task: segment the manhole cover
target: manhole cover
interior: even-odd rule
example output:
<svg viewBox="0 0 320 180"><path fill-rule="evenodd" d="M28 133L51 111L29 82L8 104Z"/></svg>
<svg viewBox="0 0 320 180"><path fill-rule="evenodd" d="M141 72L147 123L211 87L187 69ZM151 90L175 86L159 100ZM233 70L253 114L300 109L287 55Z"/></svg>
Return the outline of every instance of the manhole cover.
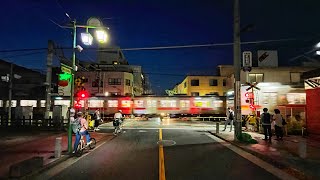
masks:
<svg viewBox="0 0 320 180"><path fill-rule="evenodd" d="M172 140L160 140L162 141L158 141L157 144L165 146L172 146L176 144L176 142Z"/></svg>

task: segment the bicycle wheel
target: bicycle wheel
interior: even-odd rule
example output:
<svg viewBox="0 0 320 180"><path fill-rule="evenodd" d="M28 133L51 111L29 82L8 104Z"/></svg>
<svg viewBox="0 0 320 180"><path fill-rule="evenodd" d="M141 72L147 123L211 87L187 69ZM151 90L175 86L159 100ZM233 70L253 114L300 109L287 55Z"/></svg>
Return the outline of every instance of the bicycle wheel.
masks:
<svg viewBox="0 0 320 180"><path fill-rule="evenodd" d="M80 142L77 147L77 149L75 153L76 156L79 157L81 156L83 152L82 143L83 142Z"/></svg>
<svg viewBox="0 0 320 180"><path fill-rule="evenodd" d="M89 148L91 149L95 148L96 144L96 142L95 138L91 138L91 140L90 138L91 144L89 144Z"/></svg>

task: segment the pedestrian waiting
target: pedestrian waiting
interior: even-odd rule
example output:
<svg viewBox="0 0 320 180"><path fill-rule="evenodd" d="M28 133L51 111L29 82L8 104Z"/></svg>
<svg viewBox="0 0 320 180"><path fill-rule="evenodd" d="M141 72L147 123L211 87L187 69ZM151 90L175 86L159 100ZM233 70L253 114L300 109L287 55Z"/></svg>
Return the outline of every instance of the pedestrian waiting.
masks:
<svg viewBox="0 0 320 180"><path fill-rule="evenodd" d="M261 115L261 123L264 130L265 139L263 140L269 140L270 143L271 141L272 134L271 127L271 121L272 121L270 113L268 113L268 109L267 108L263 108L263 113Z"/></svg>
<svg viewBox="0 0 320 180"><path fill-rule="evenodd" d="M275 140L283 140L283 120L284 122L282 115L281 117L280 110L278 109L274 109L274 113L275 113L273 117L273 119L275 122L275 132L277 139Z"/></svg>
<svg viewBox="0 0 320 180"><path fill-rule="evenodd" d="M230 122L230 131L231 133L233 124L234 116L234 112L229 106L226 113L227 118L226 116L225 126L223 131L225 131L227 127L227 126Z"/></svg>

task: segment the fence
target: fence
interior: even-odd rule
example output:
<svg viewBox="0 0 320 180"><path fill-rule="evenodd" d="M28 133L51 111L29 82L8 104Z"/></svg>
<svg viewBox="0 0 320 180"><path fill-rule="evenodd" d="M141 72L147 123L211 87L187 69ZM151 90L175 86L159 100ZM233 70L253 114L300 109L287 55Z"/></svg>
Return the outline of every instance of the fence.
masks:
<svg viewBox="0 0 320 180"><path fill-rule="evenodd" d="M32 119L32 117L31 116L27 118L23 116L22 118L13 118L11 119L11 123L9 124L7 116L0 116L0 127L15 127L20 128L18 127L25 128L35 128L47 130L62 130L65 128L67 128L68 122L68 120L63 118L56 118L52 119L50 116L49 119Z"/></svg>

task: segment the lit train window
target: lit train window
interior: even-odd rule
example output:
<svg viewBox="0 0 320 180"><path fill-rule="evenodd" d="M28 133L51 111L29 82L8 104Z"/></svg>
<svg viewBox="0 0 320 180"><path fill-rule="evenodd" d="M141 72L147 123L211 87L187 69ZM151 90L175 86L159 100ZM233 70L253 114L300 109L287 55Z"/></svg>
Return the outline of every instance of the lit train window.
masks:
<svg viewBox="0 0 320 180"><path fill-rule="evenodd" d="M40 102L40 106L43 107L45 107L46 100L41 100Z"/></svg>
<svg viewBox="0 0 320 180"><path fill-rule="evenodd" d="M108 100L108 107L118 107L118 100Z"/></svg>
<svg viewBox="0 0 320 180"><path fill-rule="evenodd" d="M215 107L223 107L223 101L221 100L217 100L213 101L214 108Z"/></svg>
<svg viewBox="0 0 320 180"><path fill-rule="evenodd" d="M277 104L277 93L273 92L267 92L263 93L263 104L266 105L273 105Z"/></svg>
<svg viewBox="0 0 320 180"><path fill-rule="evenodd" d="M54 105L65 105L69 107L70 105L70 100L55 100L54 103Z"/></svg>
<svg viewBox="0 0 320 180"><path fill-rule="evenodd" d="M204 101L196 100L194 103L195 106L198 107L209 107L209 102L208 101Z"/></svg>
<svg viewBox="0 0 320 180"><path fill-rule="evenodd" d="M190 101L188 100L180 100L180 107L184 108L185 107L190 107Z"/></svg>
<svg viewBox="0 0 320 180"><path fill-rule="evenodd" d="M3 100L0 100L0 107L3 107Z"/></svg>
<svg viewBox="0 0 320 180"><path fill-rule="evenodd" d="M28 106L37 107L37 100L21 100L20 103L21 106Z"/></svg>
<svg viewBox="0 0 320 180"><path fill-rule="evenodd" d="M104 100L89 100L88 103L88 107L99 107L97 108L102 107L103 107L103 104Z"/></svg>
<svg viewBox="0 0 320 180"><path fill-rule="evenodd" d="M12 100L11 103L11 107L16 107L17 105L17 100ZM9 105L9 101L6 101L6 107L10 106Z"/></svg>
<svg viewBox="0 0 320 180"><path fill-rule="evenodd" d="M160 107L176 107L176 100L161 100L160 103Z"/></svg>
<svg viewBox="0 0 320 180"><path fill-rule="evenodd" d="M134 100L134 106L138 108L140 108L144 107L143 102L143 100Z"/></svg>
<svg viewBox="0 0 320 180"><path fill-rule="evenodd" d="M306 94L304 93L288 93L287 96L288 104L305 104L306 102Z"/></svg>
<svg viewBox="0 0 320 180"><path fill-rule="evenodd" d="M157 100L148 100L147 102L147 106L150 107L156 107L157 102L155 101Z"/></svg>
<svg viewBox="0 0 320 180"><path fill-rule="evenodd" d="M131 101L126 100L122 100L121 103L121 107L130 107Z"/></svg>

